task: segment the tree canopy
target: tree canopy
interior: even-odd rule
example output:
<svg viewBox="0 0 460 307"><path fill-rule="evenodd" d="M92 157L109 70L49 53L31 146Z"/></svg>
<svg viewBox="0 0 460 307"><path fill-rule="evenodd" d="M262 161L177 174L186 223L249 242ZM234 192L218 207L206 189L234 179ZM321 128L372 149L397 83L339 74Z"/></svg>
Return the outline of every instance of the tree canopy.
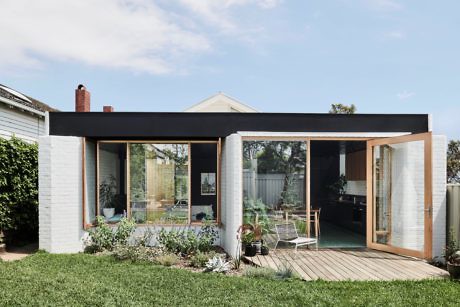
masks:
<svg viewBox="0 0 460 307"><path fill-rule="evenodd" d="M356 106L354 104L348 105L350 106L339 103L335 104L331 104L331 108L329 111L330 114L354 114L357 110Z"/></svg>
<svg viewBox="0 0 460 307"><path fill-rule="evenodd" d="M447 158L447 182L450 183L460 183L460 140L451 140L448 145Z"/></svg>

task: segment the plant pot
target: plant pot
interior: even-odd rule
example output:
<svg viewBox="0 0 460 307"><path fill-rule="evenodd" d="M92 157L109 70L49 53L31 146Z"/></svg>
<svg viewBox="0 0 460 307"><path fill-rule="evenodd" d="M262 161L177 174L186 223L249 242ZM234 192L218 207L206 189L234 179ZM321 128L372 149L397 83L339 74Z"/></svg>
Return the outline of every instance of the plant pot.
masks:
<svg viewBox="0 0 460 307"><path fill-rule="evenodd" d="M453 264L449 262L447 264L447 269L449 273L451 278L454 279L460 279L460 264Z"/></svg>
<svg viewBox="0 0 460 307"><path fill-rule="evenodd" d="M103 208L103 214L107 220L108 219L109 219L113 217L115 213L115 209L113 208Z"/></svg>
<svg viewBox="0 0 460 307"><path fill-rule="evenodd" d="M262 244L261 241L255 241L251 244L256 247L256 253L260 253L261 251Z"/></svg>
<svg viewBox="0 0 460 307"><path fill-rule="evenodd" d="M269 254L269 248L266 246L262 246L261 249L260 253L262 254L260 255L264 255L264 256Z"/></svg>
<svg viewBox="0 0 460 307"><path fill-rule="evenodd" d="M256 246L252 245L253 244L248 244L246 245L245 246L245 256L250 257L252 257L256 255L257 249L256 251Z"/></svg>

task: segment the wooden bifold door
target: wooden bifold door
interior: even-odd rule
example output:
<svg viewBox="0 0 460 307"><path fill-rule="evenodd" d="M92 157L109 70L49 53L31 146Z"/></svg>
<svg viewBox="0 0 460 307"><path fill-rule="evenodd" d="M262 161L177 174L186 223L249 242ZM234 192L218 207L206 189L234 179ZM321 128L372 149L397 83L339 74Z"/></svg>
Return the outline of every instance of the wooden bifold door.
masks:
<svg viewBox="0 0 460 307"><path fill-rule="evenodd" d="M367 246L374 249L421 258L430 259L432 254L432 134L426 133L371 140L367 141L367 165L366 169L367 185Z"/></svg>

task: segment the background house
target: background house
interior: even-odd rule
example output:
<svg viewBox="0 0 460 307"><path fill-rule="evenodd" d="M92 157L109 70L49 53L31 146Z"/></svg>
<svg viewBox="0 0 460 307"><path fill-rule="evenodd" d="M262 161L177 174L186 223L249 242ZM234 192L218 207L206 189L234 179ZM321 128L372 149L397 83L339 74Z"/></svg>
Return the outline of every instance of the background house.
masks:
<svg viewBox="0 0 460 307"><path fill-rule="evenodd" d="M46 112L58 111L48 105L8 87L4 85L0 84L0 137L8 139L14 135L23 140L29 142L34 142L38 141L38 136L46 134Z"/></svg>
<svg viewBox="0 0 460 307"><path fill-rule="evenodd" d="M244 104L233 98L221 92L220 92L184 110L184 112L226 112L249 113L254 113L259 111L249 106Z"/></svg>

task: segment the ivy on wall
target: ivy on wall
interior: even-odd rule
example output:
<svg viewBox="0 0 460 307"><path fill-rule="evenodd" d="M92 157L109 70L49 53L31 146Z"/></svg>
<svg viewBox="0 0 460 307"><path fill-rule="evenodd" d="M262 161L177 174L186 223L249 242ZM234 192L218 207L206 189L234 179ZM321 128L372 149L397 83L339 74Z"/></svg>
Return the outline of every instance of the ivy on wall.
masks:
<svg viewBox="0 0 460 307"><path fill-rule="evenodd" d="M14 137L9 140L0 138L0 230L9 233L9 240L15 239L22 241L26 240L30 241L36 239L38 235L38 145L26 143L20 139ZM16 238L11 238L10 234L14 236Z"/></svg>

